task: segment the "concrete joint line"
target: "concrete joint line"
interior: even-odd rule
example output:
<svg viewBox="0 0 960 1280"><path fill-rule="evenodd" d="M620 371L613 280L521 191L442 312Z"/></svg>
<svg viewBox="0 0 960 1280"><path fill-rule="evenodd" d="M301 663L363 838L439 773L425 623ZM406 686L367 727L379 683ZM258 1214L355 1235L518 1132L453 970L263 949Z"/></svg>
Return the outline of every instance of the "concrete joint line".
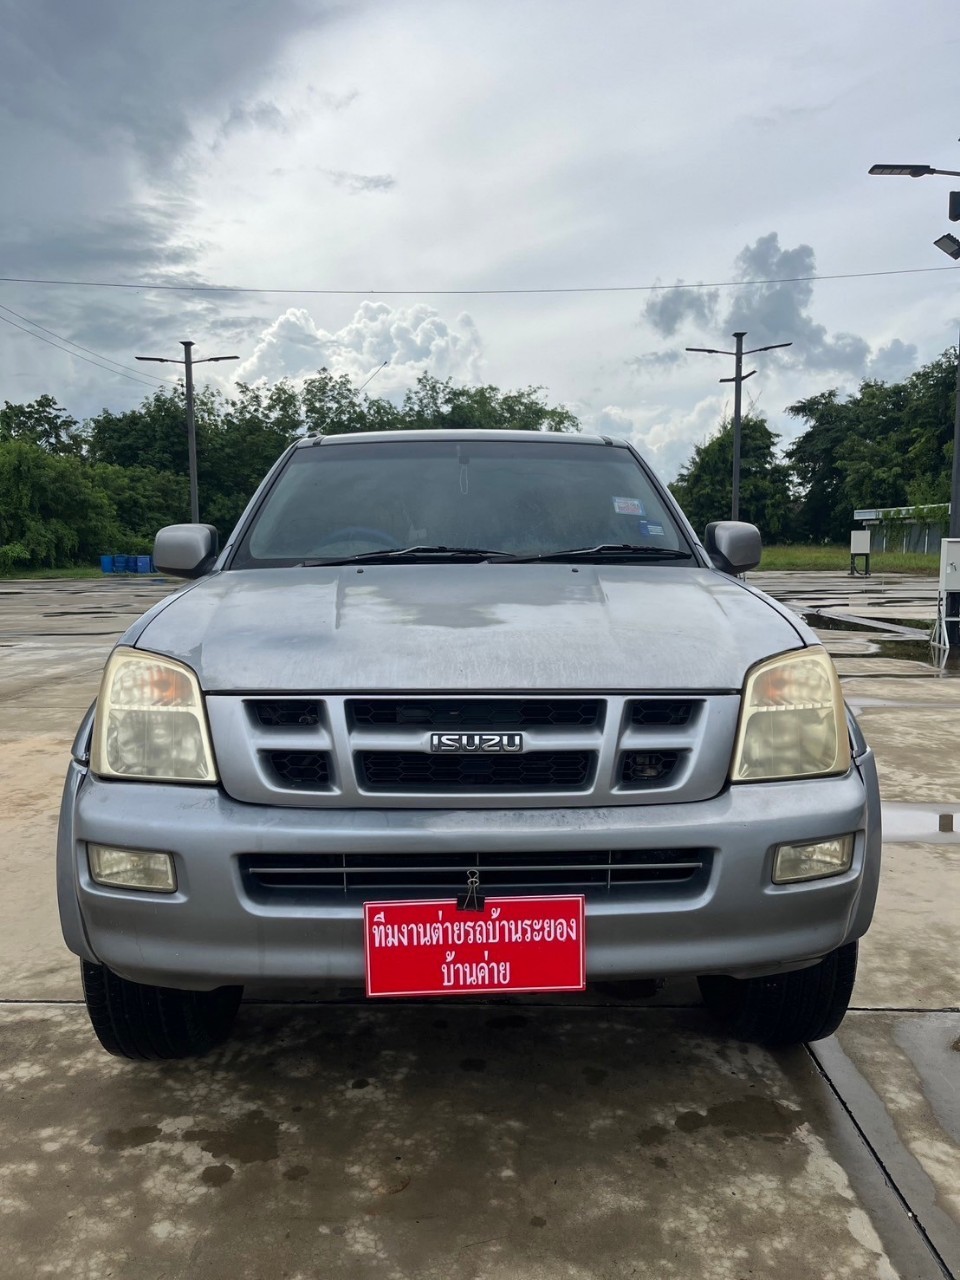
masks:
<svg viewBox="0 0 960 1280"><path fill-rule="evenodd" d="M931 1237L931 1233L893 1175L888 1163L881 1155L877 1144L869 1135L845 1096L850 1090L841 1091L834 1078L841 1061L849 1068L849 1074L857 1079L857 1089L873 1092L840 1048L835 1039L831 1037L815 1046L809 1044L804 1047L818 1073L848 1118L870 1155L884 1181L923 1243L945 1280L958 1280L957 1273L953 1270ZM831 1060L835 1074L830 1073L824 1059ZM926 1176L918 1165L917 1174L926 1181ZM882 1102L873 1095L876 1105L882 1108Z"/></svg>

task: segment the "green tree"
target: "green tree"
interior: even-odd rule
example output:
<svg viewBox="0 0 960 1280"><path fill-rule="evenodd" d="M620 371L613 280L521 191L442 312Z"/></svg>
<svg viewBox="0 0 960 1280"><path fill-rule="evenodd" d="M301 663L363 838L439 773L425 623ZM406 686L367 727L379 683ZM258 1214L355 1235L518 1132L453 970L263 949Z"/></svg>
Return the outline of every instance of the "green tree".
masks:
<svg viewBox="0 0 960 1280"><path fill-rule="evenodd" d="M300 396L303 427L307 435L321 434L328 435L394 429L398 424L397 412L390 402L365 397L346 374L335 375L323 367L314 375L304 380Z"/></svg>
<svg viewBox="0 0 960 1280"><path fill-rule="evenodd" d="M770 430L763 416L748 414L741 420L741 446L740 518L757 525L765 542L785 541L792 533L793 501L789 468L775 456L778 437ZM725 419L716 435L695 447L693 455L670 488L697 531L701 533L708 522L729 518L732 497L733 425Z"/></svg>
<svg viewBox="0 0 960 1280"><path fill-rule="evenodd" d="M83 441L78 422L52 396L45 394L29 404L14 404L6 400L0 414L0 442L13 440L37 444L51 454L75 456L82 452Z"/></svg>
<svg viewBox="0 0 960 1280"><path fill-rule="evenodd" d="M113 512L113 542L109 545L101 545L95 554L117 552L146 553L151 550L154 536L159 529L168 524L189 521L189 478L147 467L124 467L113 464L99 463L90 465L88 469L91 481L106 498Z"/></svg>
<svg viewBox="0 0 960 1280"><path fill-rule="evenodd" d="M28 405L6 405L0 413L0 567L56 565L91 561L100 553L147 550L158 527L189 518L187 433L184 388L182 384L157 389L136 408L120 413L105 409L81 426L48 395ZM579 427L570 411L546 404L541 387L504 392L492 386L466 388L423 374L399 408L387 399L363 395L346 376L321 369L297 388L285 379L271 386L238 384L230 396L203 386L196 391L195 404L201 518L229 533L266 471L289 444L302 434L445 427L571 431Z"/></svg>
<svg viewBox="0 0 960 1280"><path fill-rule="evenodd" d="M848 437L853 429L854 414L848 404L840 401L838 392L834 389L809 397L788 407L787 413L811 424L786 450L786 457L795 474L800 496L797 518L797 535L805 541L837 542L845 538L850 526L843 489L845 476L840 460Z"/></svg>
<svg viewBox="0 0 960 1280"><path fill-rule="evenodd" d="M88 455L92 461L127 467L144 466L159 472L187 473L188 449L183 385L168 389L161 388L145 399L139 407L122 413L115 413L106 409L85 423L88 439ZM198 410L197 414L198 440L203 432L210 396L202 390L196 398Z"/></svg>
<svg viewBox="0 0 960 1280"><path fill-rule="evenodd" d="M234 398L218 398L215 402L216 413L208 413L201 452L198 442L198 471L202 519L216 525L224 535L234 526L261 479L283 451L302 431L302 411L298 392L285 380L271 386L238 384Z"/></svg>
<svg viewBox="0 0 960 1280"><path fill-rule="evenodd" d="M96 486L89 469L80 458L53 455L37 444L17 440L0 443L0 569L9 570L17 565L54 567L91 561L118 536L114 510L105 493Z"/></svg>
<svg viewBox="0 0 960 1280"><path fill-rule="evenodd" d="M889 384L866 379L855 394L842 399L835 388L792 404L786 412L806 423L806 429L787 450L787 458L795 473L799 494L798 529L800 536L815 541L844 541L851 527L854 509L944 502L948 501L956 388L956 352L950 349L900 383Z"/></svg>
<svg viewBox="0 0 960 1280"><path fill-rule="evenodd" d="M454 385L449 378L441 381L424 372L418 379L415 387L406 393L401 410L401 426L405 429L504 429L561 432L575 432L579 430L578 419L563 406L549 406L543 400L543 387L529 387L511 392L504 392L493 386L468 387Z"/></svg>

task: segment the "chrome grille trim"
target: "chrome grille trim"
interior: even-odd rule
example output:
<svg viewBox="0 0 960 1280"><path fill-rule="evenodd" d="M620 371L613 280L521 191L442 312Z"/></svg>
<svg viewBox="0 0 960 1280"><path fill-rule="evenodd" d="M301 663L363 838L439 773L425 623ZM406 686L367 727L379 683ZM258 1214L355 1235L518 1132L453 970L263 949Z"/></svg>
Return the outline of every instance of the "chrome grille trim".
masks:
<svg viewBox="0 0 960 1280"><path fill-rule="evenodd" d="M332 695L309 689L281 695L212 694L206 700L222 787L237 801L274 806L373 809L569 808L684 803L712 798L726 786L739 709L738 694L593 694L576 697L542 694L400 695ZM355 760L362 753L430 753L431 724L420 723L357 725L350 704L440 703L443 716L458 702L465 720L476 714L470 704L515 703L529 706L539 700L546 704L601 704L594 724L536 724L523 728L523 753L588 753L593 763L585 785L542 788L484 786L475 790L407 788L366 787ZM270 753L326 753L329 759L329 782L315 787L289 786L269 766ZM624 779L625 752L674 758L676 764L660 778ZM636 705L654 708L636 724ZM270 703L265 725L256 704Z"/></svg>

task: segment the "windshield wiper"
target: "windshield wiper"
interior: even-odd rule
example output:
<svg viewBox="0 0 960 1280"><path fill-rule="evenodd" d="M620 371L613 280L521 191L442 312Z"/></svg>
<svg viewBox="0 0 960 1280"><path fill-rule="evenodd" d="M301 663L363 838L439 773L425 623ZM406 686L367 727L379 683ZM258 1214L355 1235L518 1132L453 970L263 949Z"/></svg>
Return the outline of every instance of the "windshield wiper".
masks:
<svg viewBox="0 0 960 1280"><path fill-rule="evenodd" d="M509 557L506 553L478 548L418 545L409 547L392 549L386 548L344 557L308 559L301 562L300 567L315 567L344 565L356 563L389 563L397 561L453 561L476 562L492 558Z"/></svg>
<svg viewBox="0 0 960 1280"><path fill-rule="evenodd" d="M572 548L555 552L532 555L504 555L497 557L497 562L527 563L538 562L563 561L571 559L610 559L621 558L627 560L640 559L653 561L658 560L688 560L692 558L689 552L667 548L662 548L629 544L601 544L593 547Z"/></svg>

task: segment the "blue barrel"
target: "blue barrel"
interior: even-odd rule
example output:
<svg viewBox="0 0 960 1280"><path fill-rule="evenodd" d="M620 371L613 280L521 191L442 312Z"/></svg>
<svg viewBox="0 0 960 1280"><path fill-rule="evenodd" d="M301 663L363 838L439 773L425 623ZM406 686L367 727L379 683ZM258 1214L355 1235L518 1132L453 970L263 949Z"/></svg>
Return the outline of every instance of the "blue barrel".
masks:
<svg viewBox="0 0 960 1280"><path fill-rule="evenodd" d="M151 573L153 568L151 555L138 555L132 558L135 562L134 571L139 574L147 574Z"/></svg>
<svg viewBox="0 0 960 1280"><path fill-rule="evenodd" d="M115 557L111 555L100 555L100 565L102 573L107 574L111 574L115 572L114 562Z"/></svg>

